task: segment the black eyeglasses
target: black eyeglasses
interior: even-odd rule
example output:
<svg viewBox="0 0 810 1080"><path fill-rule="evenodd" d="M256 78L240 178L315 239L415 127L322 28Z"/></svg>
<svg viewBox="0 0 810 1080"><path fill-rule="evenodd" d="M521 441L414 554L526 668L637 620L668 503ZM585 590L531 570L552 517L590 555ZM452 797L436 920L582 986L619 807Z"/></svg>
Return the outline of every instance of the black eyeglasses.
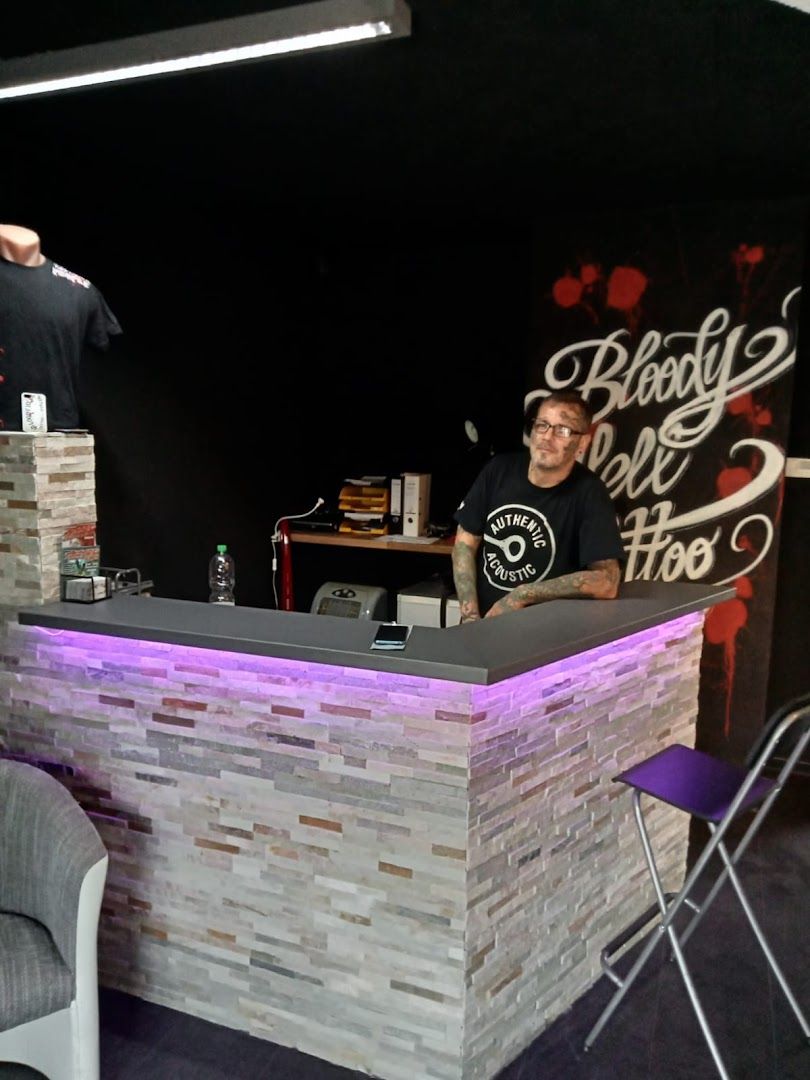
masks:
<svg viewBox="0 0 810 1080"><path fill-rule="evenodd" d="M587 432L576 430L565 424L551 424L544 420L536 420L532 427L532 433L541 435L546 433L551 430L554 436L563 439L567 439L575 435L580 436L586 434Z"/></svg>

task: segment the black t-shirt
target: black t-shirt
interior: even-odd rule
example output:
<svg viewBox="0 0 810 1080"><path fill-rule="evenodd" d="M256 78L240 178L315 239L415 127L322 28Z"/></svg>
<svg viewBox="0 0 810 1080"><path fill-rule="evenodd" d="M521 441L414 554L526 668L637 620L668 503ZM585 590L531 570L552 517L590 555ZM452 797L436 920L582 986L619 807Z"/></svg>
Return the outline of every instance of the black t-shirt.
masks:
<svg viewBox="0 0 810 1080"><path fill-rule="evenodd" d="M595 561L625 558L614 507L604 483L579 462L564 481L552 488L539 488L528 480L529 456L525 452L496 456L484 468L454 515L457 522L467 531L483 538L478 553L478 597L482 614L507 593L520 584L554 578L586 568Z"/></svg>
<svg viewBox="0 0 810 1080"><path fill-rule="evenodd" d="M89 281L48 260L38 267L23 266L0 258L0 420L4 429L20 431L22 424L20 395L24 392L43 393L46 397L48 429L74 428L79 425L77 394L79 364L85 346L106 350L111 335L121 333L121 328L100 293Z"/></svg>

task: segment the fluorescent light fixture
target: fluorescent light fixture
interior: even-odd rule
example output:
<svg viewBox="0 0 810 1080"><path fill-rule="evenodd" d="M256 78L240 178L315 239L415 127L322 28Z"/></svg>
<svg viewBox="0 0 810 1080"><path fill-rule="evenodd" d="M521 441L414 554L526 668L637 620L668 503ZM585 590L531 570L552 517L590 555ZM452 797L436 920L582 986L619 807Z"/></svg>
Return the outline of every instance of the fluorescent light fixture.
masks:
<svg viewBox="0 0 810 1080"><path fill-rule="evenodd" d="M156 76L377 39L410 35L410 10L405 0L319 0L259 14L222 20L0 62L0 100L52 93L75 88Z"/></svg>
<svg viewBox="0 0 810 1080"><path fill-rule="evenodd" d="M787 6L789 6L805 13L810 14L810 0L776 0L776 2L780 2Z"/></svg>

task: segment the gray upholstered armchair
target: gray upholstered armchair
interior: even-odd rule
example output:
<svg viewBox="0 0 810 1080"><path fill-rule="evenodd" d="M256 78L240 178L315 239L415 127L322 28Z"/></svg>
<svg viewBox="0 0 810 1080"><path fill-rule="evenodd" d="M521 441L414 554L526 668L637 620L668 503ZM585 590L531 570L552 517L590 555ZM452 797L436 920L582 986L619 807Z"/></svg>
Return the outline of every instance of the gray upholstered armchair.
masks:
<svg viewBox="0 0 810 1080"><path fill-rule="evenodd" d="M109 857L94 827L68 791L60 783L41 770L19 762L0 760L0 1060L20 1062L39 1070L51 1080L99 1080L99 1064L97 969L97 926Z"/></svg>

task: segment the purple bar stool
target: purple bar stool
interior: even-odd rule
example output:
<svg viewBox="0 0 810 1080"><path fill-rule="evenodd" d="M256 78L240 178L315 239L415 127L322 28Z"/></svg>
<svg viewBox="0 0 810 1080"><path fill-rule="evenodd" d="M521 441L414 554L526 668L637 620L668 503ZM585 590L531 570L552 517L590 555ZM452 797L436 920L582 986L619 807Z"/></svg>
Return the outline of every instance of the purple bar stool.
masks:
<svg viewBox="0 0 810 1080"><path fill-rule="evenodd" d="M618 988L584 1042L586 1052L591 1047L666 933L700 1026L721 1078L730 1080L708 1024L684 958L683 947L727 880L731 883L768 962L791 1007L806 1039L810 1040L810 1027L771 951L741 885L736 866L783 787L810 738L810 694L806 694L779 708L760 733L742 768L681 745L673 745L620 774L615 779L633 788L633 809L657 904L614 939L602 952L602 967ZM678 893L664 893L641 808L642 793L706 821L711 834L708 841ZM620 978L609 960L655 916L661 919L625 978ZM717 853L724 868L700 905L690 895L709 859ZM734 851L728 850L723 840L731 824L745 812L758 808ZM778 750L784 752L784 761L775 780L761 775ZM682 932L676 933L672 922L682 906L692 910L692 918Z"/></svg>

